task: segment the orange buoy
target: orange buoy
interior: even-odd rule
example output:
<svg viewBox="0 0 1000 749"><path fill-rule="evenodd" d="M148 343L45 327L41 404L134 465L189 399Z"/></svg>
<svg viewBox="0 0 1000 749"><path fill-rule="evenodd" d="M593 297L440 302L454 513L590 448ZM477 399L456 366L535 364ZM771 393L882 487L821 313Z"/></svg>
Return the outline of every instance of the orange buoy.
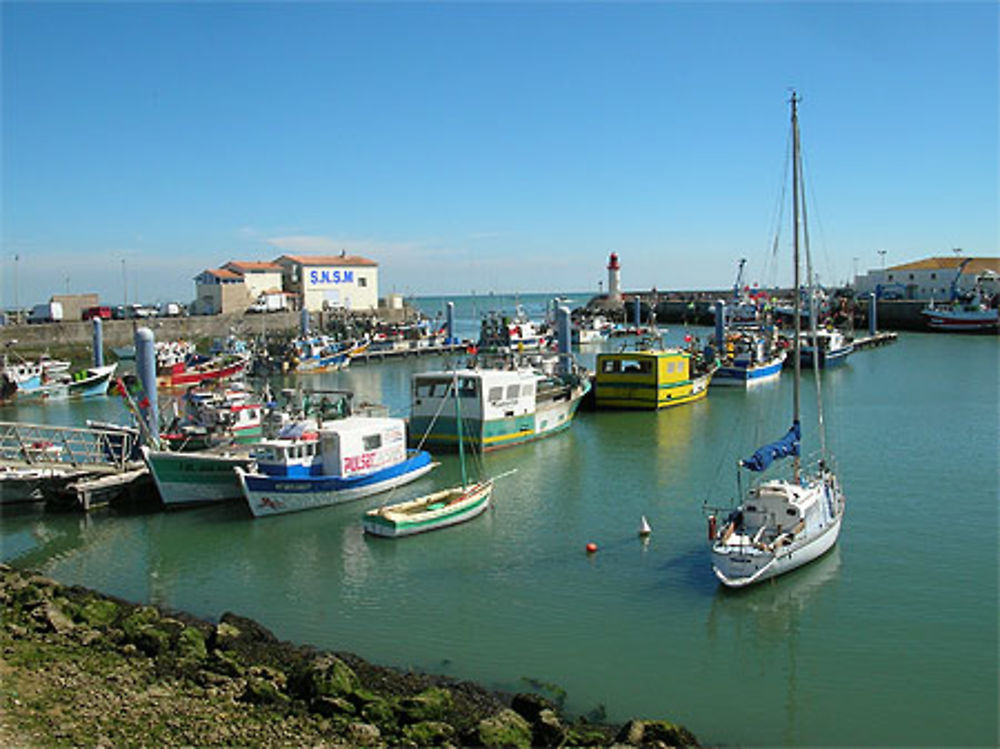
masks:
<svg viewBox="0 0 1000 749"><path fill-rule="evenodd" d="M588 554L595 553L598 549L597 545L592 542L586 544L586 550Z"/></svg>

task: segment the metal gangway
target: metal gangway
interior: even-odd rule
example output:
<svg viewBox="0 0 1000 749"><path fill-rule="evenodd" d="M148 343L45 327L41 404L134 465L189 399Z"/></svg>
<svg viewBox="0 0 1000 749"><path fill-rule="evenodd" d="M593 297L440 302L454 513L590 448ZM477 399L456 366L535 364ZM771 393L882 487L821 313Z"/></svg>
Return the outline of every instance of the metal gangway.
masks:
<svg viewBox="0 0 1000 749"><path fill-rule="evenodd" d="M65 468L70 467L93 473L122 473L136 469L142 462L138 449L140 436L138 430L126 426L92 424L85 427L71 427L12 422L0 422L0 463L14 467Z"/></svg>

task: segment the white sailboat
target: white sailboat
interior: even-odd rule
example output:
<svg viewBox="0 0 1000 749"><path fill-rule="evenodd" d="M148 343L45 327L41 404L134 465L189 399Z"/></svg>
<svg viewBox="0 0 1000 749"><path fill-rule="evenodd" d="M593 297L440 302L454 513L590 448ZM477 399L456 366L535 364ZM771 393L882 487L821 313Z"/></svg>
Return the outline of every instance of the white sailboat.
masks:
<svg viewBox="0 0 1000 749"><path fill-rule="evenodd" d="M839 535L845 507L845 497L826 448L823 432L820 375L816 377L821 454L814 465L803 465L800 456L801 315L797 304L795 310L793 417L792 426L781 439L761 447L749 458L740 462L741 468L757 473L764 472L775 459L791 457L791 475L785 478L774 478L752 484L740 504L719 524L715 512L709 516L709 533L713 571L726 587L744 587L776 576L812 561L833 547ZM793 236L795 289L800 285L799 259L803 193L801 185L801 162L797 107L799 99L793 90L791 101L793 153Z"/></svg>

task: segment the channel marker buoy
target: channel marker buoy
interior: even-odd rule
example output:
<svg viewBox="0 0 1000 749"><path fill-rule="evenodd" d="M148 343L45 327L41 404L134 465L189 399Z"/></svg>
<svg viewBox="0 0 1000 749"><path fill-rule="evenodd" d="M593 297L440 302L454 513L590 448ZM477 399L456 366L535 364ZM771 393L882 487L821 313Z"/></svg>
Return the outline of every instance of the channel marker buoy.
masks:
<svg viewBox="0 0 1000 749"><path fill-rule="evenodd" d="M592 542L586 543L586 551L589 555L597 552L598 548L597 544Z"/></svg>

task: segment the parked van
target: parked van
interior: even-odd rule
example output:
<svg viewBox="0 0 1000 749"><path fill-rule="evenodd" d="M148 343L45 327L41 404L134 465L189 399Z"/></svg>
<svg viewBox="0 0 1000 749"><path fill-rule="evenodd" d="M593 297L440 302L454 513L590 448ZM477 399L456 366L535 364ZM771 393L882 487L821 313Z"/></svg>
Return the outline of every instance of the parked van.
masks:
<svg viewBox="0 0 1000 749"><path fill-rule="evenodd" d="M162 317L176 317L182 315L182 309L179 303L172 302L162 302L159 308L159 315Z"/></svg>
<svg viewBox="0 0 1000 749"><path fill-rule="evenodd" d="M50 302L48 303L38 304L33 307L27 319L28 324L59 322L63 320L63 308L61 302Z"/></svg>
<svg viewBox="0 0 1000 749"><path fill-rule="evenodd" d="M92 306L83 311L81 318L84 321L96 318L107 320L112 318L112 309L108 306Z"/></svg>

